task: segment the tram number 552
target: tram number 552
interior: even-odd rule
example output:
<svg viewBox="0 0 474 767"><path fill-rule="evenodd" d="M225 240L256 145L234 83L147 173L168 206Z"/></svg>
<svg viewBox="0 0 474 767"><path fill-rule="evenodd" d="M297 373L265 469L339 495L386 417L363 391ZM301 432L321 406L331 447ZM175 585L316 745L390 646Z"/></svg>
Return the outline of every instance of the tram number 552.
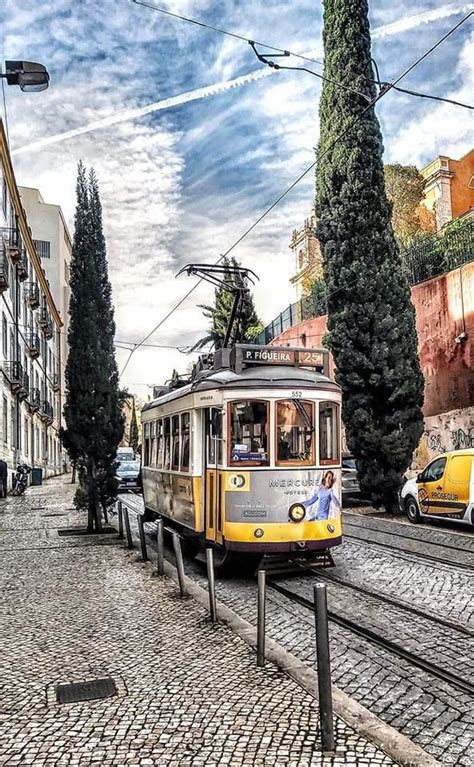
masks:
<svg viewBox="0 0 474 767"><path fill-rule="evenodd" d="M293 399L297 399L301 398L303 394L302 391L292 391L291 395Z"/></svg>

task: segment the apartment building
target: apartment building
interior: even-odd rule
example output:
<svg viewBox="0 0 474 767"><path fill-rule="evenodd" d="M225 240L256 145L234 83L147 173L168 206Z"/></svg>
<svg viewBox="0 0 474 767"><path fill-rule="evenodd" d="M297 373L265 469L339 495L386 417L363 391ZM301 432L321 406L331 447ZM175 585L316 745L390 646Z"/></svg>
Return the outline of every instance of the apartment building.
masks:
<svg viewBox="0 0 474 767"><path fill-rule="evenodd" d="M54 302L59 312L63 324L60 337L60 361L61 391L65 392L65 380L64 376L68 350L67 336L69 321L70 281L70 266L72 251L72 243L69 231L60 206L46 203L38 189L20 186L19 190L22 203L24 207L38 256L40 257L41 265L45 273ZM67 461L66 454L63 459Z"/></svg>
<svg viewBox="0 0 474 767"><path fill-rule="evenodd" d="M470 213L474 210L474 149L472 149L458 160L445 156L438 156L420 171L425 180L424 199L424 205L435 214L438 231L444 225L452 220Z"/></svg>
<svg viewBox="0 0 474 767"><path fill-rule="evenodd" d="M0 407L0 456L9 466L9 486L15 466L21 462L41 468L45 477L62 472L63 467L59 434L61 422L62 381L61 368L61 338L62 322L37 251L15 179L3 123L0 119L0 321L1 331L0 354Z"/></svg>

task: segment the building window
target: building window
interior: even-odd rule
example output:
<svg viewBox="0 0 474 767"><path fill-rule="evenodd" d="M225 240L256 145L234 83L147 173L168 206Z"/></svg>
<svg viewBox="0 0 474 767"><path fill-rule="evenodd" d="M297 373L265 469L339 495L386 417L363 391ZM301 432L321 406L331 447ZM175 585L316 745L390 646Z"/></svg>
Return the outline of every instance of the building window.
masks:
<svg viewBox="0 0 474 767"><path fill-rule="evenodd" d="M2 350L4 358L7 359L8 357L8 340L7 321L6 316L2 313Z"/></svg>
<svg viewBox="0 0 474 767"><path fill-rule="evenodd" d="M13 448L18 447L17 443L16 426L16 414L14 405L12 405L10 410L11 414L11 445Z"/></svg>
<svg viewBox="0 0 474 767"><path fill-rule="evenodd" d="M7 185L5 177L3 178L2 189L2 208L5 219L7 218L8 206Z"/></svg>
<svg viewBox="0 0 474 767"><path fill-rule="evenodd" d="M3 395L3 410L2 415L3 417L2 421L3 421L2 425L3 431L3 441L6 445L8 442L8 404L7 399Z"/></svg>
<svg viewBox="0 0 474 767"><path fill-rule="evenodd" d="M25 417L24 422L24 452L26 456L28 455L29 429L29 424L27 419Z"/></svg>
<svg viewBox="0 0 474 767"><path fill-rule="evenodd" d="M34 240L34 244L36 248L37 253L40 259L48 259L51 257L50 250L50 241Z"/></svg>

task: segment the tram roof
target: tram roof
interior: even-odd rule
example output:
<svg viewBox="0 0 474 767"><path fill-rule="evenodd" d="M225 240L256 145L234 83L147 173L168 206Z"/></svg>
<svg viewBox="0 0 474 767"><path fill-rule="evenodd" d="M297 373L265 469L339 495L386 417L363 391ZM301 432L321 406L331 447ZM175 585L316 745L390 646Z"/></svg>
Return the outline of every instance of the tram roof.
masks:
<svg viewBox="0 0 474 767"><path fill-rule="evenodd" d="M254 368L249 368L238 373L227 368L200 375L189 384L162 394L161 396L144 405L142 412L164 403L174 400L195 392L209 390L222 389L226 390L230 389L293 388L317 388L332 391L340 391L338 384L322 374L302 367L294 367L271 365L261 365Z"/></svg>

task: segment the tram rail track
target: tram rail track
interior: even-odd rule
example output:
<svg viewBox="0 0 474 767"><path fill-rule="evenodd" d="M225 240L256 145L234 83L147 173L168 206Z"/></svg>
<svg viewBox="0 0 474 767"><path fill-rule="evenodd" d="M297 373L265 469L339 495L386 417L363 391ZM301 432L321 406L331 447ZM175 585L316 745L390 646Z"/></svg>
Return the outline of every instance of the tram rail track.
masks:
<svg viewBox="0 0 474 767"><path fill-rule="evenodd" d="M474 697L474 685L464 679L400 646L396 643L382 636L371 629L364 627L352 620L337 614L333 610L328 610L328 617L330 621L348 630L375 645L405 660L429 675L449 684L464 693ZM275 582L269 582L268 587L290 600L309 610L314 612L314 605L313 601Z"/></svg>
<svg viewBox="0 0 474 767"><path fill-rule="evenodd" d="M431 554L409 549L405 549L390 543L383 541L369 539L365 536L357 535L347 530L347 522L344 522L343 539L356 540L364 543L369 546L376 546L388 549L399 553L400 555L416 557L421 560L425 560L434 562L451 567L467 570L472 570L474 565L464 562L457 562L452 559L448 559ZM363 530L367 533L374 532L383 535L392 535L394 533L375 530L354 524L355 528ZM422 542L426 545L443 547L443 544ZM415 543L420 542L410 536L403 536L400 534L395 534L407 538ZM461 549L462 553L470 554L472 552L466 552ZM456 549L458 553L461 551Z"/></svg>
<svg viewBox="0 0 474 767"><path fill-rule="evenodd" d="M329 572L312 570L313 574L330 582L352 590L401 610L409 612L420 618L434 622L451 630L456 631L470 637L474 637L474 630L464 625L456 623L424 611L410 605L374 591L353 583L339 579Z"/></svg>
<svg viewBox="0 0 474 767"><path fill-rule="evenodd" d="M452 549L458 552L473 553L471 549L460 546L420 537L417 536L416 533L420 526L416 529L411 531L415 534L411 535L407 532L399 532L392 529L382 529L379 527L375 527L368 525L360 524L353 519L344 517L344 526L349 526L366 531L402 538L416 542L447 549ZM474 541L474 534L456 533L462 541L462 538L469 542Z"/></svg>

